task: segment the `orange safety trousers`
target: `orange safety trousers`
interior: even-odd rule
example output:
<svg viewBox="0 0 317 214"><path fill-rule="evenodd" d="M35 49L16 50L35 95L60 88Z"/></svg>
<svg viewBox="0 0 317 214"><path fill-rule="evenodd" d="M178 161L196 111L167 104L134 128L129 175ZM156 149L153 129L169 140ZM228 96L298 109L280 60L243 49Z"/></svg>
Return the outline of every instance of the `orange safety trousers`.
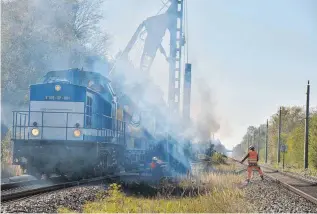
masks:
<svg viewBox="0 0 317 214"><path fill-rule="evenodd" d="M263 173L260 167L258 166L248 166L247 170L248 174L248 178L250 181L253 169L255 169L259 172L260 176L263 176Z"/></svg>

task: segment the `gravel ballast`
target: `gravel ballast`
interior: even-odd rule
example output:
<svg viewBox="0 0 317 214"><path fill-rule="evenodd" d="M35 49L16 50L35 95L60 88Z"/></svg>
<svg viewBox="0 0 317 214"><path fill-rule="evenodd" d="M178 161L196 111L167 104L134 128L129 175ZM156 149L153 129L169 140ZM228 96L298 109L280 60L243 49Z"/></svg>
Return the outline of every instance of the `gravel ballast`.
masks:
<svg viewBox="0 0 317 214"><path fill-rule="evenodd" d="M275 182L266 180L262 181L256 176L248 186L244 188L246 200L255 205L256 209L254 213L310 213L317 213L317 205L310 202L296 194L291 192ZM99 184L101 185L81 186L57 191L18 201L6 203L2 205L1 210L2 213L14 213L18 212L39 213L56 213L59 207L66 207L77 212L82 212L82 207L85 201L92 201L96 198L96 194L101 190L105 189L105 185Z"/></svg>
<svg viewBox="0 0 317 214"><path fill-rule="evenodd" d="M83 204L87 201L92 201L96 198L96 194L101 190L105 189L105 185L99 184L101 185L82 186L74 187L53 192L44 194L26 199L6 203L1 206L1 213L15 213L19 212L36 213L57 213L58 207L66 207L77 212L81 212Z"/></svg>
<svg viewBox="0 0 317 214"><path fill-rule="evenodd" d="M277 213L317 213L317 205L294 193L288 190L279 184L275 183L276 182L266 180L262 181L258 177L253 179L251 184L250 184L245 188L246 194L246 199L253 204L258 208L255 212L259 212L270 213L274 212Z"/></svg>

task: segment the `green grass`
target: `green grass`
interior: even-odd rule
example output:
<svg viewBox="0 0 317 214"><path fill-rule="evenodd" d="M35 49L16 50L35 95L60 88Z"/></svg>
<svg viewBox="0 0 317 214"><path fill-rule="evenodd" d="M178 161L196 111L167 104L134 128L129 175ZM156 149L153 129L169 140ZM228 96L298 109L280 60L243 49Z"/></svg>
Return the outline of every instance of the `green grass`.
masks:
<svg viewBox="0 0 317 214"><path fill-rule="evenodd" d="M137 197L133 196L127 196L121 191L119 185L112 185L108 191L108 197L103 198L103 197L94 202L89 202L84 205L83 212L86 213L125 213L129 212L136 213L159 213L163 212L168 213L181 213L188 212L192 213L201 212L216 212L220 213L225 212L247 212L251 211L251 207L244 202L244 193L240 190L229 188L223 188L229 184L221 181L221 185L217 188L210 189L208 192L194 197L176 197L165 195L158 196L154 198ZM57 211L60 213L72 213L73 211L66 208L61 208ZM216 182L220 181L222 179L218 179Z"/></svg>
<svg viewBox="0 0 317 214"><path fill-rule="evenodd" d="M242 176L231 174L222 175L218 174L202 174L200 181L196 181L184 179L175 186L164 186L158 194L154 197L148 197L132 195L128 196L121 190L121 186L116 184L112 184L107 191L98 193L97 200L93 202L86 202L83 207L83 213L125 213L129 212L134 213L159 213L163 212L168 213L194 213L198 212L202 213L245 212L252 212L254 207L246 202L243 190L234 187L243 180ZM60 213L72 213L75 212L66 208L61 208L57 211ZM177 187L184 191L179 195L173 194L173 190Z"/></svg>

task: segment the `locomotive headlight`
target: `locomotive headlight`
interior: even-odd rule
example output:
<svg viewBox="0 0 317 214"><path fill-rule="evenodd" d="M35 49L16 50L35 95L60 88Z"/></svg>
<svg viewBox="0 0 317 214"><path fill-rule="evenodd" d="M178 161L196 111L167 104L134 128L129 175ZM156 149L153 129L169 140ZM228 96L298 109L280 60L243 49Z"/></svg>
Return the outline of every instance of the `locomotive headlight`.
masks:
<svg viewBox="0 0 317 214"><path fill-rule="evenodd" d="M60 91L61 90L61 86L59 85L55 85L55 89L56 91Z"/></svg>
<svg viewBox="0 0 317 214"><path fill-rule="evenodd" d="M33 128L31 132L33 136L38 136L40 132L38 128Z"/></svg>
<svg viewBox="0 0 317 214"><path fill-rule="evenodd" d="M74 135L75 137L79 137L81 135L81 131L79 129L75 129L77 130L74 130Z"/></svg>

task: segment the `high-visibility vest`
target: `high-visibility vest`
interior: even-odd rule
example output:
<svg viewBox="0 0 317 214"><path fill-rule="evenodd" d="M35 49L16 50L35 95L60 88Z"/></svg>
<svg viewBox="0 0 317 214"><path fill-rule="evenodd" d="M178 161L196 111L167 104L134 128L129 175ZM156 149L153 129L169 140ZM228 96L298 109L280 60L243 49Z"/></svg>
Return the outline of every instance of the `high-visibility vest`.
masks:
<svg viewBox="0 0 317 214"><path fill-rule="evenodd" d="M257 164L257 160L258 154L256 151L249 151L248 162L250 164Z"/></svg>
<svg viewBox="0 0 317 214"><path fill-rule="evenodd" d="M156 165L153 161L151 164L151 168L153 169L157 166Z"/></svg>

